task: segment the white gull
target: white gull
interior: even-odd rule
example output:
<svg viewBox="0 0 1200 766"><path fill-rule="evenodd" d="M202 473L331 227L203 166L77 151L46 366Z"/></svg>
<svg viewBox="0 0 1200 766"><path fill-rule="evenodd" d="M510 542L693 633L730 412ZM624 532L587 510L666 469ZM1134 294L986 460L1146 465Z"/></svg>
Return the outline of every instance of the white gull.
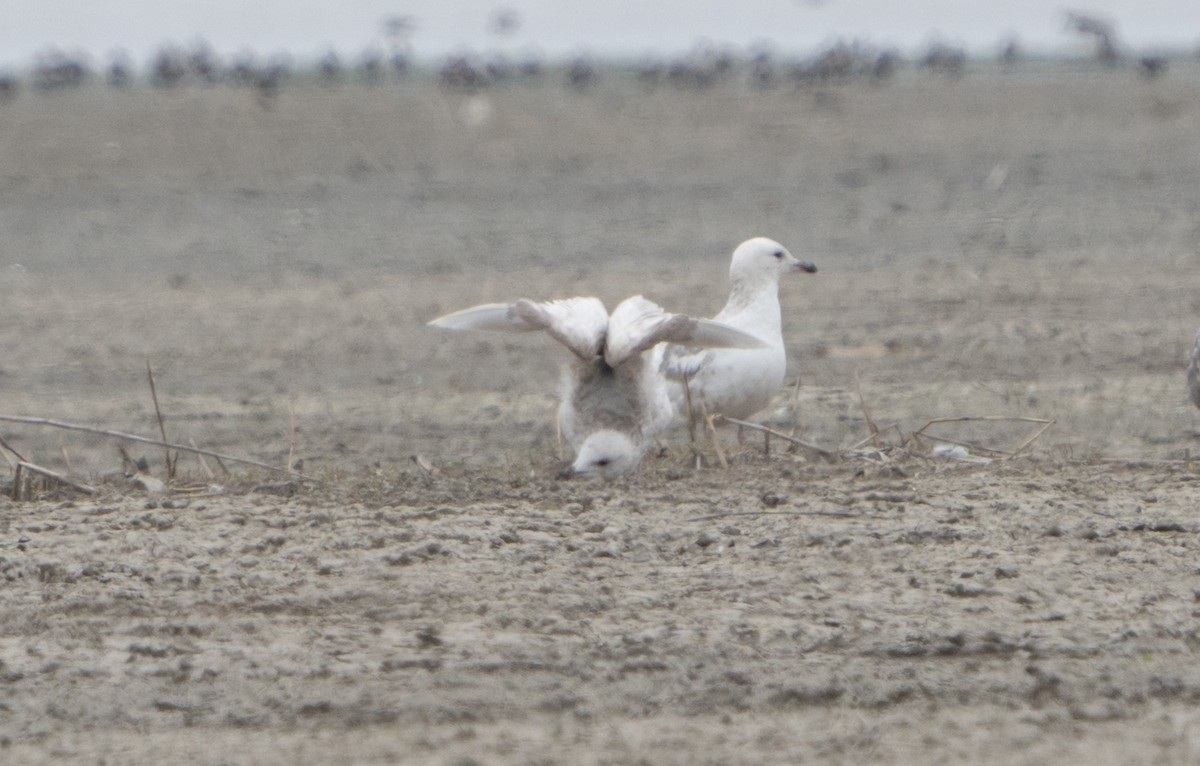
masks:
<svg viewBox="0 0 1200 766"><path fill-rule="evenodd" d="M669 425L674 413L662 367L663 343L678 343L709 348L716 347L760 348L764 344L752 335L718 322L669 313L640 295L623 300L610 315L599 298L585 297L539 302L522 299L510 304L488 304L455 312L429 322L433 327L456 330L484 330L508 332L544 331L575 354L571 363L564 369L558 415L559 428L577 455L567 475L592 475L611 479L637 467L657 436Z"/></svg>
<svg viewBox="0 0 1200 766"><path fill-rule="evenodd" d="M718 350L668 346L664 359L664 373L677 383L671 387L670 394L678 415L693 419L719 414L732 419L746 420L766 407L781 387L786 371L786 356L781 325L781 312L778 296L779 280L783 275L798 272L814 273L818 269L810 263L797 260L780 243L759 236L744 242L733 251L730 268L731 291L726 306L712 319L725 325L736 328L761 340L764 346L755 349L729 348Z"/></svg>

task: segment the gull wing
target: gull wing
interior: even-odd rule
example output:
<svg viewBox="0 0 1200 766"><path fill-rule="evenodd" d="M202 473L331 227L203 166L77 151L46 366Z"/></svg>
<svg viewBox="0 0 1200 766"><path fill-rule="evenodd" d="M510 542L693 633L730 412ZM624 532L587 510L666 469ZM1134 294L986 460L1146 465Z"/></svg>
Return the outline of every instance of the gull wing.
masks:
<svg viewBox="0 0 1200 766"><path fill-rule="evenodd" d="M540 303L522 299L513 304L514 313L524 322L536 329L543 329L584 361L591 361L601 354L609 324L609 314L600 299L592 297L577 297Z"/></svg>
<svg viewBox="0 0 1200 766"><path fill-rule="evenodd" d="M522 299L510 304L498 303L482 305L458 311L433 320L427 324L438 328L456 330L479 330L516 333L543 330L583 359L589 360L599 355L603 345L608 323L607 311L599 299L578 297L546 302L536 302Z"/></svg>
<svg viewBox="0 0 1200 766"><path fill-rule="evenodd" d="M716 320L693 320L687 329L692 333L691 337L672 342L665 350L660 368L666 378L678 380L693 377L715 357L711 349L720 348L732 348L751 349L768 347L767 343L756 337Z"/></svg>
<svg viewBox="0 0 1200 766"><path fill-rule="evenodd" d="M711 348L761 348L767 345L754 336L714 320L693 319L681 314L670 314L654 303L639 295L627 299L617 306L609 320L608 335L605 348L605 358L608 364L614 367L661 342Z"/></svg>
<svg viewBox="0 0 1200 766"><path fill-rule="evenodd" d="M428 322L428 326L453 330L483 330L515 333L533 331L541 328L529 324L513 314L513 304L492 303L465 309L451 313Z"/></svg>
<svg viewBox="0 0 1200 766"><path fill-rule="evenodd" d="M663 339L673 343L697 347L716 348L757 349L769 347L768 344L756 336L719 321L702 319L690 319L677 336Z"/></svg>

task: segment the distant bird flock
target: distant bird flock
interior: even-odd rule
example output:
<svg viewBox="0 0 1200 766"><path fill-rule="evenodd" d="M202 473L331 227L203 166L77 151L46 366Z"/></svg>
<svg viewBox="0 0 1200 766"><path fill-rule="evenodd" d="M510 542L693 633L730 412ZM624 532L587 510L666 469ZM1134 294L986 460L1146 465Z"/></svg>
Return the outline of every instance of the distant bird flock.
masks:
<svg viewBox="0 0 1200 766"><path fill-rule="evenodd" d="M345 57L332 49L308 59L283 53L264 57L249 51L223 58L203 40L187 46L164 44L139 68L126 52L114 51L100 64L90 54L49 49L36 56L26 72L0 71L0 103L13 99L25 86L36 93L74 88L100 81L115 89L145 84L160 88L225 85L253 88L265 105L288 83L314 82L327 86L357 83L373 85L432 75L447 90L473 91L513 83L558 83L573 91L586 91L604 80L632 80L649 91L662 87L702 91L723 84L742 84L760 88L814 84L836 85L859 80L884 84L905 66L955 79L967 73L969 59L964 48L938 40L910 59L896 50L856 41L838 41L808 56L783 55L769 48L742 50L705 43L683 54L632 61L579 55L567 60L548 60L534 52L456 53L436 62L414 60L410 40L417 22L403 15L383 22L387 45L367 45L356 55ZM1164 75L1168 67L1168 57L1157 52L1143 55L1123 53L1112 21L1088 14L1067 12L1063 31L1093 42L1095 60L1110 67L1129 62L1147 80ZM489 21L488 30L498 38L509 37L521 26L515 11L499 10ZM1024 58L1018 40L1008 38L998 49L997 61L1013 67Z"/></svg>

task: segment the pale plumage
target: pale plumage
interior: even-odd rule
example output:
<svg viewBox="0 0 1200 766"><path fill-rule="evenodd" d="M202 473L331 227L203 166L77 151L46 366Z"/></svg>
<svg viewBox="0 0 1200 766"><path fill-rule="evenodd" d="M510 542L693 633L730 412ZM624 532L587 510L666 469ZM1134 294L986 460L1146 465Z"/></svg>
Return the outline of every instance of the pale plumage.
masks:
<svg viewBox="0 0 1200 766"><path fill-rule="evenodd" d="M757 337L763 344L762 348L706 350L669 346L664 357L664 373L676 383L671 388L670 395L678 413L686 418L689 399L692 418L708 414L718 414L745 421L766 407L781 387L786 371L786 356L782 334L781 310L778 299L779 280L785 274L797 272L814 273L816 266L796 259L778 242L760 237L748 240L737 247L732 256L730 270L731 291L727 303L714 320Z"/></svg>
<svg viewBox="0 0 1200 766"><path fill-rule="evenodd" d="M640 295L623 300L610 315L599 298L581 297L539 303L523 299L510 304L489 304L459 311L429 322L430 326L458 330L472 329L508 332L544 331L574 353L574 358L564 371L558 416L561 432L577 454L570 472L611 478L630 471L638 465L655 438L670 422L673 411L662 371L662 343L683 343L695 346L757 348L764 344L753 336L720 323L669 313Z"/></svg>

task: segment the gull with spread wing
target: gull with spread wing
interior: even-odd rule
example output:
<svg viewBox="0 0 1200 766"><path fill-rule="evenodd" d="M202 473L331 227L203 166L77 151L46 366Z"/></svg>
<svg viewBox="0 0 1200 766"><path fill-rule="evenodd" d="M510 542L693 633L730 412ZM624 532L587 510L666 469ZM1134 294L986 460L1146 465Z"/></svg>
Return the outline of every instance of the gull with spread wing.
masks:
<svg viewBox="0 0 1200 766"><path fill-rule="evenodd" d="M431 321L430 326L444 329L513 332L543 331L572 351L574 358L563 371L558 419L561 432L576 453L569 474L613 478L635 469L674 414L662 368L663 343L686 344L693 347L758 349L765 344L751 334L718 322L669 313L640 295L623 300L610 315L601 301L591 296L541 302L522 299L510 304L489 304L459 311Z"/></svg>

